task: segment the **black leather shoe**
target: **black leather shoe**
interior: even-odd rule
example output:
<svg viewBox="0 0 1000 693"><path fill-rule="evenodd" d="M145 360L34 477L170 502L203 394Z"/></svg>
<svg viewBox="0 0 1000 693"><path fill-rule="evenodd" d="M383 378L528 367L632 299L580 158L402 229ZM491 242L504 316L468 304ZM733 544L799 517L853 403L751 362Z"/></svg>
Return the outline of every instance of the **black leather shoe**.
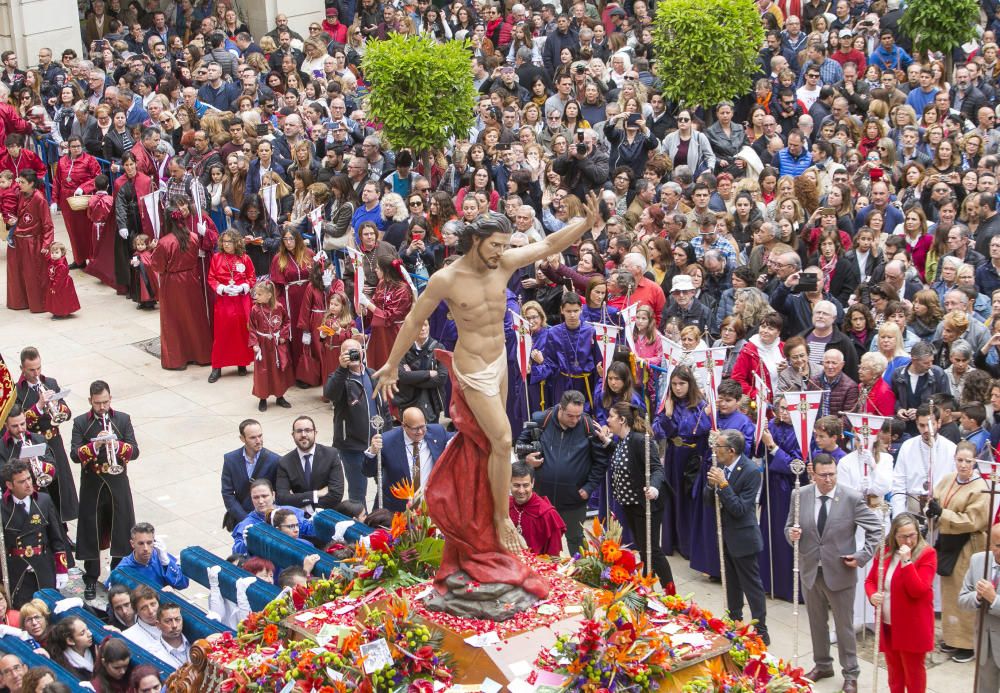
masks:
<svg viewBox="0 0 1000 693"><path fill-rule="evenodd" d="M842 693L857 693L858 689L856 680L851 680L845 679L845 680L842 686Z"/></svg>
<svg viewBox="0 0 1000 693"><path fill-rule="evenodd" d="M84 601L93 601L96 597L96 583L88 583L85 585L84 596Z"/></svg>
<svg viewBox="0 0 1000 693"><path fill-rule="evenodd" d="M265 412L268 408L268 404L266 399L260 399L259 402L258 406L258 410L261 412Z"/></svg>
<svg viewBox="0 0 1000 693"><path fill-rule="evenodd" d="M291 408L292 405L283 397L277 397L276 402L280 407L285 408Z"/></svg>
<svg viewBox="0 0 1000 693"><path fill-rule="evenodd" d="M815 683L823 679L830 678L834 676L833 670L823 671L816 668L807 673L805 677L809 679Z"/></svg>
<svg viewBox="0 0 1000 693"><path fill-rule="evenodd" d="M248 370L247 367L243 366L239 366L238 369L238 375L242 376L246 376L248 374Z"/></svg>
<svg viewBox="0 0 1000 693"><path fill-rule="evenodd" d="M208 383L215 383L220 379L222 374L221 369L216 368L212 370L208 378Z"/></svg>

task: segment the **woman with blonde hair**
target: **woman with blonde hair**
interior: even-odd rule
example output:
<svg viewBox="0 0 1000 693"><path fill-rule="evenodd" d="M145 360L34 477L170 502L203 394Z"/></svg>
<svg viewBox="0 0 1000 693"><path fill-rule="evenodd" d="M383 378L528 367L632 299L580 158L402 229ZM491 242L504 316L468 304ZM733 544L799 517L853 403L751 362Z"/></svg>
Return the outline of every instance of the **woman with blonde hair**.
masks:
<svg viewBox="0 0 1000 693"><path fill-rule="evenodd" d="M887 364L883 374L883 378L887 384L891 384L892 373L898 368L906 366L910 361L910 357L904 346L904 340L899 326L891 320L886 320L878 329L878 334L872 344L873 350L881 354L886 360Z"/></svg>

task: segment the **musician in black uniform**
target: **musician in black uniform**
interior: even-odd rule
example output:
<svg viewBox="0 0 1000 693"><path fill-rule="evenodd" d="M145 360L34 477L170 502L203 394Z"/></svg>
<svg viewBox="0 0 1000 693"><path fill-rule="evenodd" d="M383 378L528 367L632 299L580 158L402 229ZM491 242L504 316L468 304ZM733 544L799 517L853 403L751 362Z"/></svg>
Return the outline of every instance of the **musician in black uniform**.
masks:
<svg viewBox="0 0 1000 693"><path fill-rule="evenodd" d="M74 418L70 453L72 460L81 464L80 513L77 534L77 558L84 563L85 600L93 600L96 596L96 583L100 575L100 551L110 547L112 570L131 550L130 531L135 522L132 493L127 475L127 463L136 459L139 451L130 417L126 414L112 410L110 387L105 381L97 380L90 385L89 394L90 412ZM113 434L114 441L98 441L94 439Z"/></svg>
<svg viewBox="0 0 1000 693"><path fill-rule="evenodd" d="M65 442L60 433L59 423L71 420L72 414L64 400L52 400L52 404L47 406L42 394L49 398L60 391L60 386L55 379L43 376L41 372L41 357L37 349L29 346L21 350L21 376L16 387L16 402L25 414L28 430L43 437L48 441L56 471L53 482L47 489L57 510L70 550L74 547L69 541L66 523L77 518L79 513L79 501L74 473L66 452ZM59 422L54 422L51 414L56 411ZM73 562L70 555L71 568Z"/></svg>
<svg viewBox="0 0 1000 693"><path fill-rule="evenodd" d="M56 472L51 447L43 436L28 431L25 415L18 404L14 404L8 414L5 424L5 429L0 437L0 462L6 463L21 458L21 451L27 441L28 445L41 444L46 446L44 455L39 457L39 465L36 469L29 463L33 483L36 489L47 494L55 480Z"/></svg>
<svg viewBox="0 0 1000 693"><path fill-rule="evenodd" d="M3 477L6 489L0 504L0 520L3 524L12 606L17 609L32 599L36 591L45 588L61 589L67 582L67 566L65 549L58 517L51 499L44 493L35 493L29 466L26 462L17 460L3 466Z"/></svg>

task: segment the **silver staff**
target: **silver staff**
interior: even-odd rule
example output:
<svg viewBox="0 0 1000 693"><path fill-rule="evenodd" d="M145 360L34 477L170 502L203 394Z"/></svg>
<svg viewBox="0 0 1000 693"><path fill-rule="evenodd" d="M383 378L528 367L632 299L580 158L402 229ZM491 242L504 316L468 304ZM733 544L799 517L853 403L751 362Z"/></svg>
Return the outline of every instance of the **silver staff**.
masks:
<svg viewBox="0 0 1000 693"><path fill-rule="evenodd" d="M383 475L382 452L381 446L377 453L377 504L379 508L383 508ZM380 434L386 421L379 415L377 414L370 419L370 423L372 428L376 434ZM419 460L415 463L419 464Z"/></svg>
<svg viewBox="0 0 1000 693"><path fill-rule="evenodd" d="M794 621L793 644L793 660L794 666L798 666L799 650L799 575L800 571L799 562L800 557L799 538L793 540L793 595L792 604ZM805 471L806 465L802 460L796 459L791 462L789 467L794 475L793 527L800 531L800 475Z"/></svg>
<svg viewBox="0 0 1000 693"><path fill-rule="evenodd" d="M882 616L882 602L885 597L884 587L885 573L885 562L883 558L885 554L886 531L885 526L888 516L889 505L882 498L878 506L881 511L880 534L879 550L876 556L877 562L877 591L881 598L875 608L873 667L872 688L872 693L878 693L878 673L880 632Z"/></svg>
<svg viewBox="0 0 1000 693"><path fill-rule="evenodd" d="M721 501L719 495L719 487L715 486L715 516L717 532L717 537L720 565L720 579L723 595L727 595L727 582L726 571L724 561L724 543L721 516ZM717 429L710 432L709 441L712 452L712 467L718 467L715 443L719 433Z"/></svg>

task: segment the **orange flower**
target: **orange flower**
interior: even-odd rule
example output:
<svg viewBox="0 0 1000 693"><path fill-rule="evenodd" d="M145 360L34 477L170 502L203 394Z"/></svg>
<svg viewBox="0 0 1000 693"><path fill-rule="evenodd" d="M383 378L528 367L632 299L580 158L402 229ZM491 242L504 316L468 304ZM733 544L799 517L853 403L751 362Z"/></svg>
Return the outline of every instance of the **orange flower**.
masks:
<svg viewBox="0 0 1000 693"><path fill-rule="evenodd" d="M413 498L415 492L412 484L409 479L403 479L390 487L390 491L394 498L401 500L409 500Z"/></svg>
<svg viewBox="0 0 1000 693"><path fill-rule="evenodd" d="M629 579L629 573L619 566L612 566L609 577L612 583L620 585L628 581Z"/></svg>
<svg viewBox="0 0 1000 693"><path fill-rule="evenodd" d="M394 514L391 525L391 533L393 538L397 538L403 534L407 528L407 523L405 515L398 512Z"/></svg>
<svg viewBox="0 0 1000 693"><path fill-rule="evenodd" d="M263 640L265 644L270 645L276 642L278 638L278 630L277 626L273 624L268 624L263 631Z"/></svg>
<svg viewBox="0 0 1000 693"><path fill-rule="evenodd" d="M606 540L602 542L601 547L602 556L605 562L610 563L616 563L622 555L622 552L619 544L612 540Z"/></svg>

